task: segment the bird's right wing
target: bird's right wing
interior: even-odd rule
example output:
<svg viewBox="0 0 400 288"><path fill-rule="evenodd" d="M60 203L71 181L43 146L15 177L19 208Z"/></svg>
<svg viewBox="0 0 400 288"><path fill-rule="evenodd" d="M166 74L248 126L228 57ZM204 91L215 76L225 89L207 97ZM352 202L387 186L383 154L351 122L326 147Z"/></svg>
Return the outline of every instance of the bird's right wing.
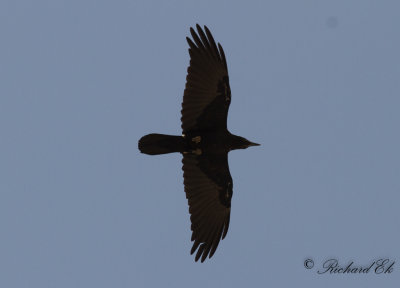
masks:
<svg viewBox="0 0 400 288"><path fill-rule="evenodd" d="M197 250L195 258L196 262L201 256L201 263L208 257L211 258L217 249L220 240L226 236L229 227L232 190L233 186L228 164L227 154L210 156L189 154L183 154L183 160L184 182L185 190L191 216L192 241L195 241L191 250L191 255Z"/></svg>
<svg viewBox="0 0 400 288"><path fill-rule="evenodd" d="M196 24L198 35L192 27L190 30L193 40L186 38L189 45L190 63L186 80L186 84L183 99L181 116L183 134L190 131L227 129L227 119L228 111L231 100L231 93L230 89L227 65L223 49L220 44L216 44L211 33L205 25L205 34L200 26Z"/></svg>

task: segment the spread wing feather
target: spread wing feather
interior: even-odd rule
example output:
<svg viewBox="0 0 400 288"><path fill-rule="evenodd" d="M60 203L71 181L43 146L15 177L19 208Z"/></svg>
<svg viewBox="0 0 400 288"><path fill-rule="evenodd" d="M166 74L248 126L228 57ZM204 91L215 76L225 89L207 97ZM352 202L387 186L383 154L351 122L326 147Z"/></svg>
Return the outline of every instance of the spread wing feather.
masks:
<svg viewBox="0 0 400 288"><path fill-rule="evenodd" d="M188 200L191 223L192 237L191 239L194 243L190 253L192 254L197 250L195 258L196 261L201 258L202 263L207 257L211 258L217 249L220 240L224 238L229 228L231 200L232 194L232 179L229 171L227 154L221 155L207 155L206 157L189 154L184 154L183 159L184 183L186 195ZM213 172L218 171L218 173Z"/></svg>
<svg viewBox="0 0 400 288"><path fill-rule="evenodd" d="M227 65L224 52L222 47L218 42L218 47L208 27L204 26L205 33L199 25L197 25L197 34L192 27L190 30L193 40L186 38L189 45L190 63L186 80L186 84L184 93L181 113L181 117L183 134L191 131L227 129L227 119L228 111L231 100L231 95Z"/></svg>

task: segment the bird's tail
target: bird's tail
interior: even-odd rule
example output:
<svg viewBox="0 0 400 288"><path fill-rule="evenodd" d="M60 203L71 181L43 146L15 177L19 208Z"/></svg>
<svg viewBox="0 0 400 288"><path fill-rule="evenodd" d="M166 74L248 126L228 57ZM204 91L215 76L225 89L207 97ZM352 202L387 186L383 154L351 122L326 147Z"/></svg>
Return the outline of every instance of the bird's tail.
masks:
<svg viewBox="0 0 400 288"><path fill-rule="evenodd" d="M179 152L184 152L184 140L182 136L175 136L160 134L156 134L152 133L154 134L149 134L144 136L139 140L138 147L141 153L152 155L164 154L168 153Z"/></svg>

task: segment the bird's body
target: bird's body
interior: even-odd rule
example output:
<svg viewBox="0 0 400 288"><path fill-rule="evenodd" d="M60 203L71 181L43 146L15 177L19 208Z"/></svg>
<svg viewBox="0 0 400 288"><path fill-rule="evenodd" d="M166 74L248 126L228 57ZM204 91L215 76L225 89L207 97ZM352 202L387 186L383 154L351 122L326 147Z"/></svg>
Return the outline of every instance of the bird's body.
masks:
<svg viewBox="0 0 400 288"><path fill-rule="evenodd" d="M138 145L140 152L151 155L156 155L177 152L182 153L185 190L191 216L192 241L194 241L191 253L197 251L195 259L203 262L207 256L212 257L221 239L225 237L229 226L231 202L233 190L233 182L229 171L228 158L228 152L237 149L242 149L260 144L253 143L242 137L231 134L227 128L227 117L231 99L231 93L227 65L224 52L221 45L217 46L208 28L205 26L205 34L198 24L197 27L198 35L193 28L190 29L193 40L186 38L190 47L189 52L191 58L182 104L182 136L175 136L160 134L149 134L141 138Z"/></svg>
<svg viewBox="0 0 400 288"><path fill-rule="evenodd" d="M224 131L200 131L190 132L181 136L168 135L155 133L144 136L139 142L139 150L143 153L151 155L157 155L177 152L182 153L190 153L221 154L227 153L232 150L243 149L254 145L254 143L249 142L244 138L230 133L230 132L226 130Z"/></svg>

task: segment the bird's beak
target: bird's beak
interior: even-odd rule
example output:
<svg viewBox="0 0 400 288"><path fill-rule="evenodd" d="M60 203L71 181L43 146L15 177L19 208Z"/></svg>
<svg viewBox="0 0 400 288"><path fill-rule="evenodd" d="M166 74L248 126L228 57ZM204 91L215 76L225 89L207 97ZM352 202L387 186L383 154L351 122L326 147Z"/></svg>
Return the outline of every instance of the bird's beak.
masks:
<svg viewBox="0 0 400 288"><path fill-rule="evenodd" d="M251 142L250 141L249 146L260 146L260 144Z"/></svg>

